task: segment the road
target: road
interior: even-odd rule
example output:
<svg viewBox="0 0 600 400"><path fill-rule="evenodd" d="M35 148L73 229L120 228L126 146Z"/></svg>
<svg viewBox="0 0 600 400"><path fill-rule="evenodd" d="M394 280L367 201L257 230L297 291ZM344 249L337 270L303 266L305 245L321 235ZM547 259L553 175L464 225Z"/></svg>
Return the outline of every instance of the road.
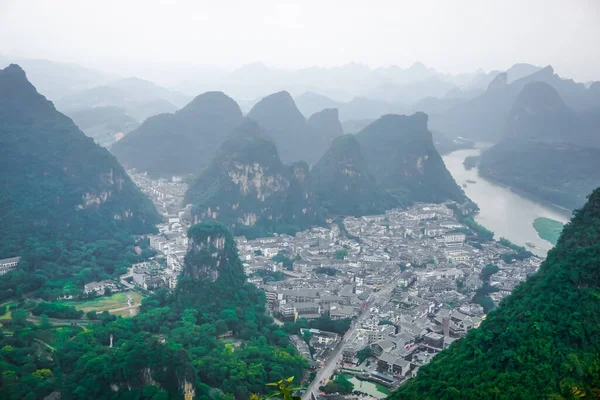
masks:
<svg viewBox="0 0 600 400"><path fill-rule="evenodd" d="M133 267L129 267L131 268L128 268L128 272L126 274L122 275L119 277L121 284L122 284L126 287L133 290L135 289L135 286L134 285L127 282L126 279L128 279L132 277L133 275Z"/></svg>
<svg viewBox="0 0 600 400"><path fill-rule="evenodd" d="M326 383L331 377L337 368L342 356L342 353L346 345L346 339L350 338L356 330L360 328L362 322L371 316L371 307L380 299L388 300L392 291L397 285L397 279L400 273L399 271L397 274L393 275L389 284L378 292L372 294L368 300L363 311L345 334L336 349L328 359L323 367L320 368L315 378L307 388L306 392L302 396L302 400L310 400L310 394L314 392L316 398L319 392L319 387Z"/></svg>

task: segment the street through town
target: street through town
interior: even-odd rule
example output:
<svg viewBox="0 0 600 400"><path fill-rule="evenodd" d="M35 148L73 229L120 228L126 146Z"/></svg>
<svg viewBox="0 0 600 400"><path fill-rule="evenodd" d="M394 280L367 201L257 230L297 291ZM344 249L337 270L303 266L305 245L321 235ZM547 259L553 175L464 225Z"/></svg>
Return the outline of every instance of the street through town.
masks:
<svg viewBox="0 0 600 400"><path fill-rule="evenodd" d="M347 339L351 337L357 329L361 328L361 323L369 318L371 314L371 307L377 303L379 299L384 299L387 303L393 290L397 285L397 280L399 273L392 275L390 283L378 292L373 293L367 301L363 311L345 334L339 343L336 349L327 360L324 366L320 368L314 380L310 383L302 397L303 400L310 400L313 392L316 398L319 392L319 387L326 384L331 378L341 359L342 353L347 343Z"/></svg>

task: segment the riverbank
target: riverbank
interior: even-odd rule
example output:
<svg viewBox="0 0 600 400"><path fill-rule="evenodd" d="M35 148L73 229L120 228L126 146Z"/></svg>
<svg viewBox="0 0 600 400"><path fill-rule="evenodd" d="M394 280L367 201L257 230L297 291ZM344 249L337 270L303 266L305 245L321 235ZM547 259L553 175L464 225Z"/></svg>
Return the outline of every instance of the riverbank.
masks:
<svg viewBox="0 0 600 400"><path fill-rule="evenodd" d="M548 241L540 238L533 226L534 220L538 218L547 218L564 223L568 222L571 213L564 210L539 201L526 194L522 194L480 176L475 169L467 170L463 164L466 157L479 155L480 149L460 150L449 154L443 157L446 167L460 186L468 180L476 181L475 185L466 183L464 190L466 195L479 206L479 212L473 217L476 222L494 233L496 238L503 237L520 246L526 246L528 242L536 246L530 250L538 256L545 257L547 253L554 245Z"/></svg>
<svg viewBox="0 0 600 400"><path fill-rule="evenodd" d="M551 202L542 198L537 197L531 193L515 187L505 184L493 179L480 175L478 169L474 169L477 171L477 176L493 184L504 188L530 200L544 205L551 208L555 209L557 212L562 213L567 217L570 218L572 214L573 210L564 207Z"/></svg>

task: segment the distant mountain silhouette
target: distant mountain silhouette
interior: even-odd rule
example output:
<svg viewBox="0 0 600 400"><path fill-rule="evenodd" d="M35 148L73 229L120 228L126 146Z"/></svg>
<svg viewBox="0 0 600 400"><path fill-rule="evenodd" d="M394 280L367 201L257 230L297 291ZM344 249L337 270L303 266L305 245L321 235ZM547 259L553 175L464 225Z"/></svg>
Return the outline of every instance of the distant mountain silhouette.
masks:
<svg viewBox="0 0 600 400"><path fill-rule="evenodd" d="M173 112L188 102L189 97L158 86L151 82L137 78L126 78L103 85L72 93L61 98L56 101L57 107L66 112L89 108L105 106L123 107L129 115L139 120L143 120L151 116L167 112Z"/></svg>
<svg viewBox="0 0 600 400"><path fill-rule="evenodd" d="M284 90L265 97L254 106L246 116L258 122L272 139L276 145L283 162L306 161L310 164L315 163L325 150L322 146L314 146L320 141L316 132L307 122L305 118L298 109L290 94Z"/></svg>
<svg viewBox="0 0 600 400"><path fill-rule="evenodd" d="M416 103L426 97L433 97L442 98L450 91L457 87L451 82L445 81L436 77L432 77L424 80L402 84L386 83L379 86L368 92L365 96L372 99L383 100L392 103L396 103L408 105Z"/></svg>
<svg viewBox="0 0 600 400"><path fill-rule="evenodd" d="M95 142L104 147L109 147L125 135L139 126L139 122L127 114L124 109L112 106L106 106L104 107L95 107L71 112L67 115L72 118L76 125L88 136L94 139Z"/></svg>
<svg viewBox="0 0 600 400"><path fill-rule="evenodd" d="M506 125L507 129L503 140L483 153L479 163L479 173L485 177L516 188L566 208L573 209L581 206L590 192L600 185L600 118L596 112L583 112L578 114L564 103L557 90L546 82L535 82L525 85L512 107Z"/></svg>
<svg viewBox="0 0 600 400"><path fill-rule="evenodd" d="M71 93L106 84L111 81L117 79L117 76L80 66L76 64L68 63L64 63L41 59L30 59L19 57L13 57L0 55L0 68L4 68L12 63L16 63L26 70L28 78L37 89L51 100L55 101Z"/></svg>
<svg viewBox="0 0 600 400"><path fill-rule="evenodd" d="M333 108L338 108L342 103L334 100L323 95L312 92L305 92L293 98L298 108L304 116L308 117L311 115L324 109Z"/></svg>
<svg viewBox="0 0 600 400"><path fill-rule="evenodd" d="M209 163L217 148L237 125L243 120L242 112L235 101L221 92L208 92L198 96L185 107L173 114L161 114L147 119L141 126L113 145L111 150L127 168L135 168L140 171L145 171L154 176L166 176L198 173L203 167Z"/></svg>
<svg viewBox="0 0 600 400"><path fill-rule="evenodd" d="M453 136L462 136L477 140L492 141L497 141L501 139L506 131L507 118L513 105L522 89L529 83L538 82L545 82L554 88L569 107L579 111L590 107L590 89L586 89L584 85L570 80L561 79L553 70L550 65L529 75L508 84L508 75L499 74L489 86L487 91L479 96L457 105L440 114L431 114L431 125L433 129L441 130Z"/></svg>
<svg viewBox="0 0 600 400"><path fill-rule="evenodd" d="M337 137L343 135L343 131L341 123L340 123L337 109L333 108L334 109L325 109L315 113L308 118L307 122L319 139L320 143L325 146L329 146L332 141Z"/></svg>

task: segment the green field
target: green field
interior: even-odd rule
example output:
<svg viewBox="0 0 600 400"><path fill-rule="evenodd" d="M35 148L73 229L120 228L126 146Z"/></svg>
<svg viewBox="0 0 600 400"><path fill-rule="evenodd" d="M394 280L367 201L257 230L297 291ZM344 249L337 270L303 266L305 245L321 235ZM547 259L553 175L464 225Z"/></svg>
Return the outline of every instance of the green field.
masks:
<svg viewBox="0 0 600 400"><path fill-rule="evenodd" d="M533 223L533 225L538 234L539 237L555 245L557 242L564 225L564 224L558 221L552 219L546 218L536 218Z"/></svg>
<svg viewBox="0 0 600 400"><path fill-rule="evenodd" d="M13 312L9 311L9 307L10 307L16 304L9 302L1 305L0 306L1 307L5 307L6 311L6 313L5 314L0 316L0 321L5 320L9 320L13 317L11 317L12 313Z"/></svg>
<svg viewBox="0 0 600 400"><path fill-rule="evenodd" d="M121 308L128 307L128 303L127 301L128 295L132 296L136 305L141 303L143 296L135 291L126 291L113 294L107 297L105 296L99 297L89 300L75 301L77 300L66 300L58 302L61 304L74 307L79 310L83 310L84 312L95 311L99 313L103 311L108 311ZM130 313L127 310L114 313L122 316L130 316Z"/></svg>

